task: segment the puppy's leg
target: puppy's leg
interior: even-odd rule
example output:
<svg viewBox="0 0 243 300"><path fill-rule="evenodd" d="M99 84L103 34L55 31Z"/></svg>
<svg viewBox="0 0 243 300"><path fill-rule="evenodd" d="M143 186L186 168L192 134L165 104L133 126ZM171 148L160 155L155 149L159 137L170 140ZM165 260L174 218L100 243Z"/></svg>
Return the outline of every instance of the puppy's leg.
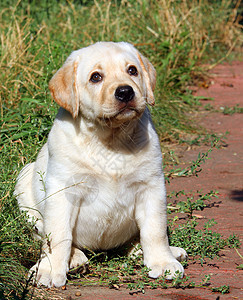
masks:
<svg viewBox="0 0 243 300"><path fill-rule="evenodd" d="M17 198L20 209L25 210L27 210L35 205L35 202L33 198L32 191L32 184L33 172L35 163L29 163L23 167L18 176L17 181L15 188L14 194Z"/></svg>
<svg viewBox="0 0 243 300"><path fill-rule="evenodd" d="M35 167L36 163L30 163L25 166L21 171L17 179L17 182L15 188L14 195L17 199L20 211L27 211L28 217L29 222L35 222L36 233L33 234L36 238L40 239L43 234L43 221L39 205L33 193L33 179L35 171Z"/></svg>
<svg viewBox="0 0 243 300"><path fill-rule="evenodd" d="M178 271L183 277L184 270L183 266L179 263L173 255L168 243L167 230L166 202L165 187L163 183L163 177L161 178L154 178L154 181L149 183L148 187L140 196L136 204L136 217L138 225L140 229L140 240L143 251L145 265L151 269L149 276L153 278L156 278L164 274L166 270L170 273L165 277L168 279L172 279Z"/></svg>
<svg viewBox="0 0 243 300"><path fill-rule="evenodd" d="M49 287L54 286L59 287L64 285L66 281L66 273L68 272L71 252L72 240L72 233L76 220L79 208L72 200L71 194L66 195L65 183L58 182L55 173L54 176L47 177L44 220L44 231L47 237L47 239L43 247L43 253L40 260L31 270L36 272L36 278L38 283Z"/></svg>

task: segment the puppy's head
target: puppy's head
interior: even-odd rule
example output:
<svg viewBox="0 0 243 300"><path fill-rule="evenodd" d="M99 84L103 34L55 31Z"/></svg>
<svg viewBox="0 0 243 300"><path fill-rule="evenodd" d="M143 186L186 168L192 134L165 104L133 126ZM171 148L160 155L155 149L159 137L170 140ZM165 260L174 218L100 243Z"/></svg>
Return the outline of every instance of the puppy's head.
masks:
<svg viewBox="0 0 243 300"><path fill-rule="evenodd" d="M130 44L122 42L118 43L108 42L99 42L90 46L73 52L68 58L64 64L57 72L50 81L49 86L52 96L57 103L72 114L73 118L77 117L80 112L86 118L92 121L97 121L103 125L108 124L115 127L130 120L139 118L142 114L147 104L154 105L154 100L153 91L155 87L156 79L156 73L154 68L150 62L143 56Z"/></svg>

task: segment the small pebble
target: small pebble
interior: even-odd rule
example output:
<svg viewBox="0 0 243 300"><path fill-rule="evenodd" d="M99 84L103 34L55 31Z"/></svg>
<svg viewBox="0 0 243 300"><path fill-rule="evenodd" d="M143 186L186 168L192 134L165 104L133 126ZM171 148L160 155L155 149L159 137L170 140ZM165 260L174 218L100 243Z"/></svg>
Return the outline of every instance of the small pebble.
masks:
<svg viewBox="0 0 243 300"><path fill-rule="evenodd" d="M75 294L75 296L81 296L81 292L79 291L78 290Z"/></svg>

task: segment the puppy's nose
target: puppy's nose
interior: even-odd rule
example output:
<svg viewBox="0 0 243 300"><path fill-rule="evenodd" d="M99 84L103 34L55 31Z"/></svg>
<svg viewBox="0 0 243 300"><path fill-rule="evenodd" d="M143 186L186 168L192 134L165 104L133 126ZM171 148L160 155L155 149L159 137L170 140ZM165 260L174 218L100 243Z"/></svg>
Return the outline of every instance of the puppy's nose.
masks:
<svg viewBox="0 0 243 300"><path fill-rule="evenodd" d="M115 94L115 98L120 101L123 102L127 103L133 99L135 95L133 88L131 86L125 85L127 86L121 86L116 89Z"/></svg>

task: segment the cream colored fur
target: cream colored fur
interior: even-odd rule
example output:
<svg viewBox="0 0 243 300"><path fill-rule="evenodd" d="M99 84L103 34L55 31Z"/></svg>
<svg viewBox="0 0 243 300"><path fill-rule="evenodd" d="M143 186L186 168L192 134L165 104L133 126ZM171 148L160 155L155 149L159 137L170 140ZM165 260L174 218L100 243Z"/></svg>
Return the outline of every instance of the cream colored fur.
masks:
<svg viewBox="0 0 243 300"><path fill-rule="evenodd" d="M150 268L149 276L155 278L163 274L165 270L170 270L169 280L178 270L183 275L183 267L177 260L186 259L186 253L182 248L169 247L167 235L166 193L162 168L162 158L159 140L152 123L149 111L145 103L154 104L153 92L156 74L152 64L131 45L127 43L100 42L72 53L63 66L51 79L49 87L55 101L61 106L49 135L48 140L41 150L36 161L25 166L19 175L15 191L21 210L27 210L30 219L35 218L39 237L45 238L41 258L32 269L36 271L39 284L58 287L65 284L67 271L71 268L86 263L87 259L82 249L86 247L94 250L98 249L103 250L120 246L139 233L144 257L144 264ZM128 104L117 100L115 96L116 89L121 86L130 86L134 91L134 97ZM97 83L91 80L94 73L99 74L101 79ZM131 74L131 66L137 68L137 74Z"/></svg>

